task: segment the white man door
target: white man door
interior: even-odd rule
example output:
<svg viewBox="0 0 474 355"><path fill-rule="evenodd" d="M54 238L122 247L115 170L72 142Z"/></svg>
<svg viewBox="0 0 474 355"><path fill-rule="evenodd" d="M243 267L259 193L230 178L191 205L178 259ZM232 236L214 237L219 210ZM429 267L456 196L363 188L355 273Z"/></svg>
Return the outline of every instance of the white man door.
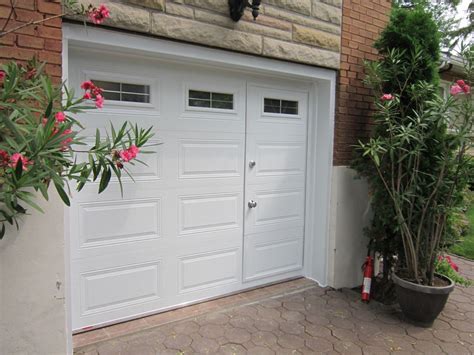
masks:
<svg viewBox="0 0 474 355"><path fill-rule="evenodd" d="M242 73L136 57L71 50L69 54L69 80L79 93L81 81L92 80L104 88L106 100L104 109L90 112L81 116L91 140L96 128L104 129L111 123L118 125L127 120L144 127L153 126L156 134L152 143L161 143L148 149L156 153L139 155L149 166L136 165L131 168L135 182L125 177L123 197L115 180L104 193L97 195L98 185L91 184L75 195L69 214L69 225L71 264L72 321L74 331L109 324L272 282L302 275L303 258L306 153L309 84L247 75Z"/></svg>

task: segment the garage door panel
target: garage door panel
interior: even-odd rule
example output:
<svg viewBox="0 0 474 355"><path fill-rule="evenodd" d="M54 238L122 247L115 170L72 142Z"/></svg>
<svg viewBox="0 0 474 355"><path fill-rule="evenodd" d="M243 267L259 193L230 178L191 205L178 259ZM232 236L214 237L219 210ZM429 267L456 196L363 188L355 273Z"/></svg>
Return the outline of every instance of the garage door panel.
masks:
<svg viewBox="0 0 474 355"><path fill-rule="evenodd" d="M248 87L248 105L252 108L248 111L247 130L250 133L268 134L270 131L276 135L282 135L303 134L306 132L308 112L308 92L291 89L287 89L283 86L277 89L251 83Z"/></svg>
<svg viewBox="0 0 474 355"><path fill-rule="evenodd" d="M160 288L161 270L161 261L154 261L156 262L143 263L90 272L81 275L82 291L82 315L88 315L94 313L99 313L117 308L128 307L140 303L158 300L161 292Z"/></svg>
<svg viewBox="0 0 474 355"><path fill-rule="evenodd" d="M162 219L162 210L161 199L148 199L146 200L123 200L107 202L82 204L79 208L79 239L80 243L79 248L97 247L100 246L105 247L116 243L133 242L149 239L156 239L161 237Z"/></svg>
<svg viewBox="0 0 474 355"><path fill-rule="evenodd" d="M119 252L105 253L100 253L95 256L72 260L71 268L75 271L72 275L71 292L71 301L74 306L73 309L74 329L78 329L144 313L148 310L163 307L166 297L164 282L165 273L170 271L166 270L167 258L166 251L149 244L147 248L134 249L124 248ZM143 246L148 245L145 240Z"/></svg>
<svg viewBox="0 0 474 355"><path fill-rule="evenodd" d="M302 269L303 253L303 228L294 228L262 233L246 235L244 239L244 281L252 281L258 279L266 278L281 274L285 274Z"/></svg>
<svg viewBox="0 0 474 355"><path fill-rule="evenodd" d="M187 293L205 289L213 288L229 284L240 282L241 264L241 249L239 247L232 249L215 250L211 252L191 255L182 256L178 257L179 283L178 293Z"/></svg>
<svg viewBox="0 0 474 355"><path fill-rule="evenodd" d="M257 203L256 208L246 208L246 216L245 233L256 233L304 225L304 204L305 200L304 193L304 188L300 187L274 186L270 185L269 186L261 187L248 186L246 194L248 201L252 200Z"/></svg>
<svg viewBox="0 0 474 355"><path fill-rule="evenodd" d="M156 112L148 115L140 114L133 114L129 112L118 113L110 110L108 111L102 111L98 112L92 111L86 115L80 115L80 121L86 128L80 134L84 136L95 136L97 129L99 129L102 137L106 137L106 132L111 132L111 123L117 131L125 122L129 122L140 127L153 127L152 132L158 132L158 127L160 127L160 117Z"/></svg>
<svg viewBox="0 0 474 355"><path fill-rule="evenodd" d="M238 193L223 193L219 194L209 194L189 196L179 196L178 209L179 218L178 227L178 236L186 236L198 233L210 232L224 230L241 229L242 219L242 196Z"/></svg>
<svg viewBox="0 0 474 355"><path fill-rule="evenodd" d="M243 144L242 140L205 140L201 139L181 139L178 144L179 158L179 170L178 179L184 179L215 178L242 177Z"/></svg>
<svg viewBox="0 0 474 355"><path fill-rule="evenodd" d="M270 184L282 185L291 184L296 184L304 186L306 166L306 136L301 136L279 137L275 135L270 137L260 137L257 135L249 134L247 140L246 182L248 185L261 184L265 185Z"/></svg>
<svg viewBox="0 0 474 355"><path fill-rule="evenodd" d="M214 72L204 69L199 72L188 72L183 75L182 69L176 69L170 68L163 78L167 83L166 91L173 94L169 101L162 98L163 102L161 111L163 119L161 123L160 129L168 130L210 132L226 132L233 133L237 132L245 133L245 99L246 85L244 80L228 75L224 78Z"/></svg>

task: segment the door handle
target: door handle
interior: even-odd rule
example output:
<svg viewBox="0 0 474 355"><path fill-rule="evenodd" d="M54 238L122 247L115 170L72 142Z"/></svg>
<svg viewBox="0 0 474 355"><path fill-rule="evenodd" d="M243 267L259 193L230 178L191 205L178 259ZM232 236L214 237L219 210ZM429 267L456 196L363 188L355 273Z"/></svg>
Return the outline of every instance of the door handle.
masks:
<svg viewBox="0 0 474 355"><path fill-rule="evenodd" d="M248 203L248 207L251 208L256 208L257 206L257 202L253 200L250 200Z"/></svg>
<svg viewBox="0 0 474 355"><path fill-rule="evenodd" d="M255 167L256 163L254 160L250 160L249 163L249 167L251 168Z"/></svg>

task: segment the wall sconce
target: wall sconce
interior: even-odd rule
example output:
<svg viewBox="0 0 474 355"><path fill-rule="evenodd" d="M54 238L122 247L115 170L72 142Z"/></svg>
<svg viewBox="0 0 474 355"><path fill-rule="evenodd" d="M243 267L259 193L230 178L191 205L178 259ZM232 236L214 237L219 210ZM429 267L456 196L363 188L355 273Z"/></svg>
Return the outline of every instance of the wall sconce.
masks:
<svg viewBox="0 0 474 355"><path fill-rule="evenodd" d="M251 4L248 0L228 0L230 11L230 16L232 20L236 22L239 21L243 14L246 7L248 7L252 8L252 14L255 21L259 13L259 8L261 1L262 0L252 0Z"/></svg>

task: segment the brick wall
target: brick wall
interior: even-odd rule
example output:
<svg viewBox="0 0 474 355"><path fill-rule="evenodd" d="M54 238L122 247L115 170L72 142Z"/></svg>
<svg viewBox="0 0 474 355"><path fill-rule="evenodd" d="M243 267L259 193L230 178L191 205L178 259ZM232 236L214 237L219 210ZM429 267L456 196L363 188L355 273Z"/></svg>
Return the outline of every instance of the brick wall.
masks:
<svg viewBox="0 0 474 355"><path fill-rule="evenodd" d="M156 36L257 55L332 68L338 68L340 59L341 8L343 0L263 0L259 17L254 22L249 9L238 23L234 22L229 17L228 0L79 0L84 4L92 2L93 4L106 3L111 12L111 18L104 23L105 26L121 28L141 33L146 33Z"/></svg>
<svg viewBox="0 0 474 355"><path fill-rule="evenodd" d="M370 117L373 99L370 90L363 86L364 71L363 60L377 60L377 51L371 46L387 23L391 4L391 0L343 0L342 21L341 60L336 97L336 116L334 150L334 165L348 165L353 156L353 147L360 139L368 136L372 128Z"/></svg>
<svg viewBox="0 0 474 355"><path fill-rule="evenodd" d="M46 70L53 78L56 83L61 82L62 70L61 71L62 33L61 26L62 22L60 18L45 22L39 25L26 27L4 37L0 38L0 62L3 63L12 60L16 60L20 62L24 62L36 55L39 60L47 62ZM26 23L39 20L56 15L61 13L61 5L59 0L54 1L48 0L15 0L15 11L5 30L5 31ZM0 30L4 27L11 10L11 0L0 0Z"/></svg>

